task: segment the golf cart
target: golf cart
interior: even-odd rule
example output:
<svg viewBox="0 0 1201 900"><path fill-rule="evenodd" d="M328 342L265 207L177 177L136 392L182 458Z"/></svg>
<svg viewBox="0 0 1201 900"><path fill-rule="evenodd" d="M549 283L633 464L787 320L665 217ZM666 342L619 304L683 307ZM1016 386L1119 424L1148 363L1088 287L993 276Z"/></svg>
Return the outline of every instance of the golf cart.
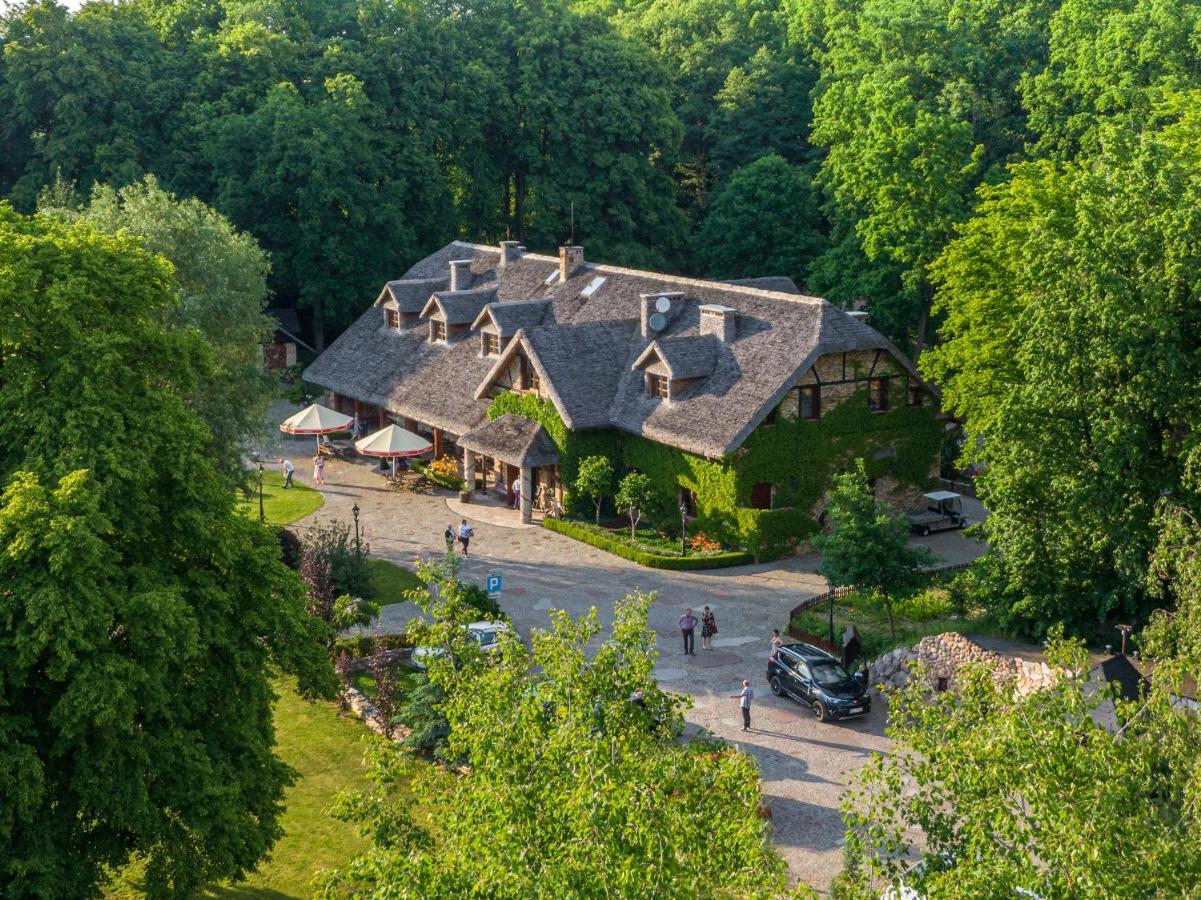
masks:
<svg viewBox="0 0 1201 900"><path fill-rule="evenodd" d="M906 516L913 531L925 537L935 531L965 528L969 524L963 514L961 494L945 491L937 491L923 494L927 506L924 510L907 512Z"/></svg>

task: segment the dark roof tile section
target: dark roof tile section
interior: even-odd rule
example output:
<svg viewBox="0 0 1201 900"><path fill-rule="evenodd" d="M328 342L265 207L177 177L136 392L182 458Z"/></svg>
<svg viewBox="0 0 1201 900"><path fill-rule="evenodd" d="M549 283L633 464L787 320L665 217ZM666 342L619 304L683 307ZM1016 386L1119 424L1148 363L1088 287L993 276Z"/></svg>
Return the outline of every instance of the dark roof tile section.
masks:
<svg viewBox="0 0 1201 900"><path fill-rule="evenodd" d="M564 281L545 282L558 267L558 258L525 252L499 268L499 249L453 242L411 268L404 278L446 278L450 259L472 259L473 291L496 288L492 307L514 324L531 308L515 301L547 300L549 307L540 323L523 323L515 333L541 377L542 385L571 429L614 427L715 459L733 452L822 353L883 348L913 372L906 359L878 332L825 301L795 293L795 285L771 282L790 291L764 289L760 278L747 285L700 280L586 263ZM388 333L378 312L369 310L306 371L306 380L460 434L482 423L488 404L486 379L497 360L481 358L478 340L429 345L421 327ZM682 292L681 309L655 338L665 350L665 366L692 380L687 390L667 401L647 396L643 372L634 366L651 343L640 330L640 295ZM735 338L727 342L699 334L699 305L721 305L737 311ZM598 277L605 282L587 298L580 293ZM479 306L470 321L480 326Z"/></svg>
<svg viewBox="0 0 1201 900"><path fill-rule="evenodd" d="M435 317L448 324L471 324L487 305L495 300L498 291L494 284L486 287L454 292L446 291L434 293L421 314L425 316L432 316L436 307L437 313Z"/></svg>
<svg viewBox="0 0 1201 900"><path fill-rule="evenodd" d="M500 302L490 303L473 324L473 327L482 327L490 318L501 337L511 337L520 329L548 324L548 318L553 320L553 307L551 301L546 299L535 300Z"/></svg>
<svg viewBox="0 0 1201 900"><path fill-rule="evenodd" d="M389 299L395 302L399 311L406 313L419 313L435 292L445 290L449 282L449 276L444 278L406 279L391 281L386 284L385 289L377 302L385 302Z"/></svg>
<svg viewBox="0 0 1201 900"><path fill-rule="evenodd" d="M522 467L534 467L557 464L560 458L553 443L541 425L523 417L510 414L505 414L460 437L457 442L462 447L502 461L510 465Z"/></svg>
<svg viewBox="0 0 1201 900"><path fill-rule="evenodd" d="M751 287L770 291L800 295L801 291L793 280L786 276L766 276L764 277L733 279L727 280L722 283L733 285Z"/></svg>

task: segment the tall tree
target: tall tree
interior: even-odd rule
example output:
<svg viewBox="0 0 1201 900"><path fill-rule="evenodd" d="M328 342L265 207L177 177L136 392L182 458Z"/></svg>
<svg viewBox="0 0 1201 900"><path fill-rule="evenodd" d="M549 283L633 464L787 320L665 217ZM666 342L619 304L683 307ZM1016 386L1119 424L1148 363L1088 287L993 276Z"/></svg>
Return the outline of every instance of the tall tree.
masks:
<svg viewBox="0 0 1201 900"><path fill-rule="evenodd" d="M152 175L120 190L97 184L88 203L77 211L69 200L65 207L49 192L39 198L39 211L81 218L112 234L123 230L137 237L144 248L167 259L172 265L176 302L163 309L164 322L173 328L196 328L208 343L211 366L199 375L187 402L211 431L213 456L223 474L241 481L244 448L261 434L264 413L274 395L274 382L263 370L261 345L273 327L263 311L266 304L268 263L253 236L236 231L225 218L198 200L178 200L160 187Z"/></svg>
<svg viewBox="0 0 1201 900"><path fill-rule="evenodd" d="M735 171L711 204L697 241L696 256L706 274L719 278L788 275L801 285L812 261L824 250L826 241L822 231L823 221L819 208L819 199L808 174L799 167L791 165L780 156L771 154Z"/></svg>
<svg viewBox="0 0 1201 900"><path fill-rule="evenodd" d="M976 188L1022 151L1028 134L1017 88L1025 74L1037 72L1046 56L1046 23L1052 0L1030 0L1016 5L1005 0L838 0L830 4L816 27L823 47L814 110L813 140L827 150L820 177L838 207L836 218L847 217L869 259L899 265L906 290L892 298L912 305L903 310L888 310L885 318L898 324L894 337L919 351L926 342L931 292L927 269L971 212Z"/></svg>
<svg viewBox="0 0 1201 900"><path fill-rule="evenodd" d="M983 465L977 488L992 514L985 524L1000 575L1000 610L1016 626L1038 636L1059 620L1082 630L1111 615L1132 616L1147 609L1144 585L1150 551L1157 541L1154 516L1161 497L1181 490L1186 442L1199 407L1195 385L1201 381L1201 224L1193 213L1201 199L1201 120L1195 94L1175 100L1176 124L1133 142L1119 130L1109 132L1107 154L1086 164L1031 163L1015 167L1010 183L986 191L979 212L936 265L939 310L945 314L944 343L924 357L923 371L942 386L944 404L966 420L971 439L966 444L968 459Z"/></svg>
<svg viewBox="0 0 1201 900"><path fill-rule="evenodd" d="M148 893L188 892L206 881L245 874L280 836L281 797L293 774L272 752L271 678L280 670L295 676L305 694L332 694L334 682L324 650L326 626L307 616L302 582L282 564L274 534L235 511L231 490L212 465L207 430L184 401L206 363L206 346L194 332L163 327L172 294L170 267L128 235L108 235L85 223L21 216L0 204L0 429L0 805L0 879L9 891L26 896L86 896L96 893L108 867L123 866L134 853L145 858Z"/></svg>
<svg viewBox="0 0 1201 900"><path fill-rule="evenodd" d="M662 691L653 680L654 635L645 621L652 596L634 594L617 604L612 630L602 642L595 610L576 621L556 612L550 631L535 631L532 652L517 640L505 640L492 664L456 664L449 654L431 662L429 678L446 691L442 705L449 723L448 752L465 763L464 774L451 777L432 766L417 776L416 792L455 812L428 828L415 822L407 802L393 790L406 765L397 749L372 750L373 792L345 799L341 814L364 825L375 838L372 849L343 869L324 877L324 895L388 893L400 897L464 896L484 884L497 897L577 896L595 893L600 885L614 895L638 897L775 896L785 888L783 863L768 844L765 821L759 814L759 776L752 758L721 743L678 740L683 727L681 700Z"/></svg>

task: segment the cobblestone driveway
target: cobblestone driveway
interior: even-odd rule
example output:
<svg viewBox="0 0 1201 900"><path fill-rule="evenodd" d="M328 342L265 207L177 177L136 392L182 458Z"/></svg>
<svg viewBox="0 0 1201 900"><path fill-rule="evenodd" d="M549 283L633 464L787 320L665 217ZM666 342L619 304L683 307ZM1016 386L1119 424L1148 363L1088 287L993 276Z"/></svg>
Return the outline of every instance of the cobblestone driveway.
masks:
<svg viewBox="0 0 1201 900"><path fill-rule="evenodd" d="M765 660L772 628L784 628L792 606L827 587L814 571L815 557L798 557L772 563L698 573L665 572L643 568L542 528L506 528L473 518L475 535L461 575L482 583L486 575L502 575L502 605L524 637L531 627L545 627L550 608L564 609L576 617L595 605L605 628L611 620L614 602L632 590L656 591L660 600L651 608L650 623L660 637L657 673L664 687L690 695L694 704L686 719L749 751L759 760L765 796L771 806L775 839L793 877L823 892L840 869L842 828L837 806L848 774L863 764L870 752L887 750L882 703L865 719L843 724L822 724L797 704L772 697L765 682ZM430 558L444 552L443 529L461 518L448 507L449 492L432 495L394 494L383 489L378 475L369 464L334 462L327 466L324 507L300 525L335 519L350 523L350 506L358 502L364 538L374 555L410 567L416 558ZM685 658L676 622L686 605L698 610L710 605L720 629L712 651ZM942 533L921 541L949 562L967 561L979 553L977 545L956 533ZM292 455L301 481L311 484L311 440L285 439L279 449ZM398 632L418 611L408 602L385 607L373 631ZM756 691L752 732L743 734L737 702L729 698L748 677Z"/></svg>

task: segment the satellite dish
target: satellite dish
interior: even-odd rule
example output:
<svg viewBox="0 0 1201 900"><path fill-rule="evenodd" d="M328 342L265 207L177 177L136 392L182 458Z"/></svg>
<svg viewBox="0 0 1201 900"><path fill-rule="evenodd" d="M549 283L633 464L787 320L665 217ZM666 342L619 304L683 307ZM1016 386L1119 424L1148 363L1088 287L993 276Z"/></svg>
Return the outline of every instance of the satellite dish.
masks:
<svg viewBox="0 0 1201 900"><path fill-rule="evenodd" d="M666 326L666 318L660 313L656 313L649 317L648 323L651 329L655 331L660 331Z"/></svg>
<svg viewBox="0 0 1201 900"><path fill-rule="evenodd" d="M671 302L668 297L659 296L656 301L655 307L658 313L667 313L671 307ZM657 326L657 328L661 328L663 326Z"/></svg>

